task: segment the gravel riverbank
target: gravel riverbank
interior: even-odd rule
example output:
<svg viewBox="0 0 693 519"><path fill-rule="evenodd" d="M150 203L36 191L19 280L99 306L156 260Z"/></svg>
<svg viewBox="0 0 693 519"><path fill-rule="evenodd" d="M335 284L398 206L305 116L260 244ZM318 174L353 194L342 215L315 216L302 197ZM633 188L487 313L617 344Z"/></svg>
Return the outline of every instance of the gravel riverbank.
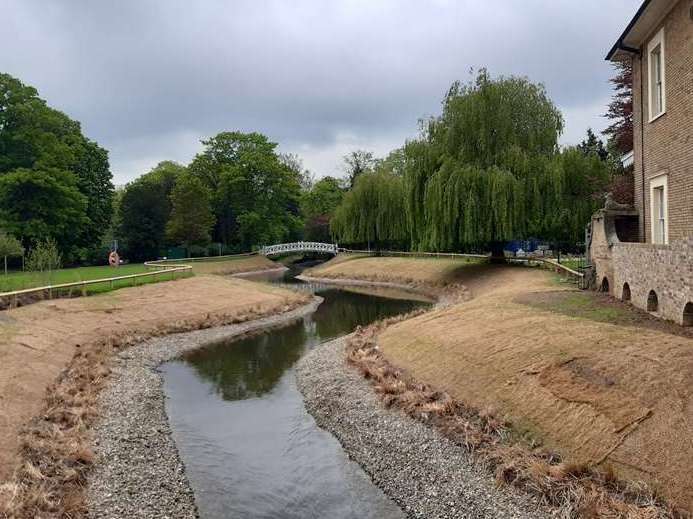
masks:
<svg viewBox="0 0 693 519"><path fill-rule="evenodd" d="M93 434L97 460L89 480L87 504L90 518L136 517L141 518L193 518L198 516L193 493L188 482L172 436L165 409L165 399L162 387L162 379L156 370L158 365L207 344L256 331L282 325L314 312L322 299L316 296L312 302L289 312L244 323L160 337L121 352L115 360L109 385L100 395L101 420L97 423Z"/></svg>
<svg viewBox="0 0 693 519"><path fill-rule="evenodd" d="M492 477L475 465L466 452L427 426L415 421L399 411L385 409L368 383L358 372L347 366L344 354L346 339L341 338L314 349L303 357L296 368L299 388L304 395L306 407L319 425L334 434L350 457L359 463L379 487L401 507L409 518L491 518L495 519L516 518L538 519L547 516L531 499L508 488L497 489Z"/></svg>

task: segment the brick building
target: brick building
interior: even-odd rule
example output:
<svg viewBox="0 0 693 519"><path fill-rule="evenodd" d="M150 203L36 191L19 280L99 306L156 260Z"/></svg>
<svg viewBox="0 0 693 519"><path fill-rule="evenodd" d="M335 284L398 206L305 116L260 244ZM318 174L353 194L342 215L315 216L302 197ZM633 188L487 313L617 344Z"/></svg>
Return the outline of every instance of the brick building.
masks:
<svg viewBox="0 0 693 519"><path fill-rule="evenodd" d="M646 0L607 55L608 60L633 60L634 146L633 154L635 189L633 210L626 210L614 204L597 213L592 220L590 254L599 287L642 308L684 325L693 325L693 0Z"/></svg>

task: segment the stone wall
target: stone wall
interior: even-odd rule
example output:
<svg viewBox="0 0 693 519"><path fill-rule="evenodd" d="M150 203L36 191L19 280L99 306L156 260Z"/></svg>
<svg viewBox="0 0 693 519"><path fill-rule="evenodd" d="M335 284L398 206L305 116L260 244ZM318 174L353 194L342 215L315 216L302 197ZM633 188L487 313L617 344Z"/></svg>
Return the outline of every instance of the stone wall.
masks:
<svg viewBox="0 0 693 519"><path fill-rule="evenodd" d="M618 243L613 245L613 283L612 294L616 297L623 299L623 287L627 282L630 293L630 302L640 308L648 310L648 296L653 290L657 299L657 315L684 325L684 309L688 303L693 303L693 237L686 240L675 241L667 245L658 245L639 243Z"/></svg>
<svg viewBox="0 0 693 519"><path fill-rule="evenodd" d="M651 311L660 317L684 325L693 325L693 237L674 241L667 245L621 242L616 234L614 222L619 215L611 214L607 211L600 211L592 217L592 240L589 253L591 263L595 269L597 289L603 289L613 296L626 301L641 309ZM652 290L656 296L656 311L650 295Z"/></svg>

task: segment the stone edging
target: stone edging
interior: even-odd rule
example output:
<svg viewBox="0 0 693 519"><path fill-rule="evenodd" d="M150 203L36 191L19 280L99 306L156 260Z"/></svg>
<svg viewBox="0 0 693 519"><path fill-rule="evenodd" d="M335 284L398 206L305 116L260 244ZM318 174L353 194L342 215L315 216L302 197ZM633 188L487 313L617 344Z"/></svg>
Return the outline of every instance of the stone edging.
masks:
<svg viewBox="0 0 693 519"><path fill-rule="evenodd" d="M286 325L315 311L323 300L316 296L312 302L288 312L242 323L170 335L149 340L125 350L115 357L110 381L99 397L99 404L102 414L93 431L97 461L89 479L87 504L89 518L137 517L146 518L164 517L189 518L199 517L194 497L176 446L166 412L162 378L156 369L160 364L188 352L218 341L242 336L248 333Z"/></svg>

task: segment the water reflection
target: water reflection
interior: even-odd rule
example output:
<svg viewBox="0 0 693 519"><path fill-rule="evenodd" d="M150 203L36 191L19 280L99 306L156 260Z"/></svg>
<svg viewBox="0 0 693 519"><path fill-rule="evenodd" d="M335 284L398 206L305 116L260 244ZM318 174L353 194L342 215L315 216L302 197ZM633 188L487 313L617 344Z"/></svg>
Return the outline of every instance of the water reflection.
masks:
<svg viewBox="0 0 693 519"><path fill-rule="evenodd" d="M259 334L239 341L221 342L185 356L183 361L193 367L200 378L213 384L218 395L225 400L238 400L262 396L274 388L286 370L292 367L307 348L350 332L358 326L370 323L387 316L408 312L420 304L409 300L396 300L329 288L318 292L324 300L315 313L299 322L281 329Z"/></svg>
<svg viewBox="0 0 693 519"><path fill-rule="evenodd" d="M334 518L401 518L401 512L370 481L360 468L348 459L335 439L317 426L305 410L300 393L296 387L293 366L308 349L319 346L321 342L349 333L356 327L385 317L410 311L423 303L346 291L331 287L318 287L318 294L325 300L314 314L292 325L230 343L220 343L196 352L163 367L168 412L175 438L188 473L202 517L213 518L233 517ZM280 283L294 284L290 275Z"/></svg>

